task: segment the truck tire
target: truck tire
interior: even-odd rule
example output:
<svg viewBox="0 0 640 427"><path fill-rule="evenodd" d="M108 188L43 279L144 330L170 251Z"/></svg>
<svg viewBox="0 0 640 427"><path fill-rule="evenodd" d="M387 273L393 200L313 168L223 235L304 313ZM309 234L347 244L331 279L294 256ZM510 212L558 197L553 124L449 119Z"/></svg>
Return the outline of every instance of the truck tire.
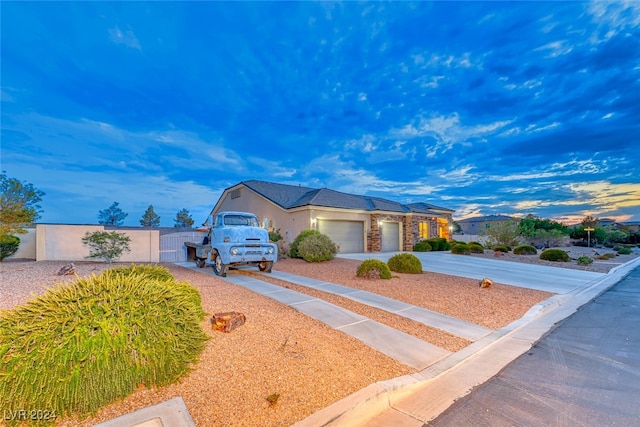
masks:
<svg viewBox="0 0 640 427"><path fill-rule="evenodd" d="M261 272L264 272L271 273L273 264L272 260L271 262L264 261L260 263L259 262L258 267Z"/></svg>
<svg viewBox="0 0 640 427"><path fill-rule="evenodd" d="M228 270L228 266L222 262L220 255L216 252L213 266L212 267L216 275L222 277L226 277L227 275Z"/></svg>

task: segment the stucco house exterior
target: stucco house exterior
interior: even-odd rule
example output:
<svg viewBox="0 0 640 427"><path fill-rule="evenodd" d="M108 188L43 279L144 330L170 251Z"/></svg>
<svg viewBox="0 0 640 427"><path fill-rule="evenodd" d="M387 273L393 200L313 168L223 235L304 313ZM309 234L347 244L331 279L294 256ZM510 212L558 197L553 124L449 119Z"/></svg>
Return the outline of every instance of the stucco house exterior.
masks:
<svg viewBox="0 0 640 427"><path fill-rule="evenodd" d="M474 217L456 221L460 228L460 232L464 234L479 235L486 233L488 229L491 229L492 224L496 224L513 219L512 217L503 215L490 215L484 216Z"/></svg>
<svg viewBox="0 0 640 427"><path fill-rule="evenodd" d="M268 230L278 230L287 242L292 242L299 233L306 229L315 229L327 235L339 245L341 253L372 252L411 251L414 243L422 239L436 237L450 238L453 210L426 203L403 204L381 198L349 194L325 188L320 189L255 180L248 180L239 183L225 190L211 212L211 216L222 211L245 211L255 213Z"/></svg>

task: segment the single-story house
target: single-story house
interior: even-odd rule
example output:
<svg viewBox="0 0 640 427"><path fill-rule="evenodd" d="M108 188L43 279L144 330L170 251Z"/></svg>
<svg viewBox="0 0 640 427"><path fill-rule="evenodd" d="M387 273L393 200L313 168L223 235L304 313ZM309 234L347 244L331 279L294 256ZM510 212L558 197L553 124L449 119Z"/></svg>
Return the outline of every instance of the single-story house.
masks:
<svg viewBox="0 0 640 427"><path fill-rule="evenodd" d="M503 215L490 215L484 216L473 217L461 220L457 220L456 222L460 227L460 232L463 234L468 234L475 235L487 233L487 230L491 228L492 224L496 224L513 219L512 217Z"/></svg>
<svg viewBox="0 0 640 427"><path fill-rule="evenodd" d="M299 233L306 229L314 229L329 236L339 247L340 253L371 252L411 251L415 242L424 239L436 237L450 238L453 210L426 203L417 203L405 204L380 198L350 194L324 188L313 188L254 180L247 180L239 183L225 190L211 212L211 216L222 211L243 211L255 213L269 231L278 231L287 242L292 242Z"/></svg>

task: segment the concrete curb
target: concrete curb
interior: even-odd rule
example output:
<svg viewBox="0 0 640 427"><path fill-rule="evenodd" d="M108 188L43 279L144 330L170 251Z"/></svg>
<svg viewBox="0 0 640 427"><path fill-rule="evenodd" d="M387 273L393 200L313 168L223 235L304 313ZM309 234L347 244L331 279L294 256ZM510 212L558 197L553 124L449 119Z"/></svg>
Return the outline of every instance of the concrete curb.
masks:
<svg viewBox="0 0 640 427"><path fill-rule="evenodd" d="M556 327L558 323L572 315L581 307L596 298L619 281L640 264L640 257L610 270L607 274L565 295L556 295L534 306L521 318L419 372L373 384L325 408L294 424L295 427L340 426L369 426L389 424L422 424L434 419L458 399L471 392L473 388L489 380L510 363L530 349L537 342ZM376 418L390 411L394 412L385 416L383 421L376 423Z"/></svg>

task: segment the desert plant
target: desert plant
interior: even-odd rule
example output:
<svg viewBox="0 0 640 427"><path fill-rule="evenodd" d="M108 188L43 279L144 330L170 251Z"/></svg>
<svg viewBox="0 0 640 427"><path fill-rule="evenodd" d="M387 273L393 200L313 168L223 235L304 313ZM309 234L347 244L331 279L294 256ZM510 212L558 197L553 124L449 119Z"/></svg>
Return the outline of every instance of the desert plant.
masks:
<svg viewBox="0 0 640 427"><path fill-rule="evenodd" d="M391 272L388 265L381 260L373 259L369 259L362 262L359 266L356 273L357 276L366 278L375 279L379 278L382 279L391 279Z"/></svg>
<svg viewBox="0 0 640 427"><path fill-rule="evenodd" d="M614 253L611 252L600 255L599 254L596 258L599 260L609 260L616 257L618 255L615 253Z"/></svg>
<svg viewBox="0 0 640 427"><path fill-rule="evenodd" d="M484 248L484 245L477 241L471 241L467 243L469 244L467 245L478 245Z"/></svg>
<svg viewBox="0 0 640 427"><path fill-rule="evenodd" d="M338 248L334 242L325 234L318 233L318 234L309 235L301 241L298 247L298 255L306 261L309 262L321 262L330 260L334 258L338 250Z"/></svg>
<svg viewBox="0 0 640 427"><path fill-rule="evenodd" d="M387 261L387 266L388 264L390 270L396 272L401 273L418 274L422 273L422 266L421 262L415 255L408 253L401 253L393 256Z"/></svg>
<svg viewBox="0 0 640 427"><path fill-rule="evenodd" d="M164 386L172 383L185 374L204 348L207 336L200 325L204 315L198 290L186 282L177 282L163 266L133 266L107 270L98 275L78 279L70 284L61 284L21 306L0 312L0 406L8 411L17 411L21 408L46 408L59 416L88 414L113 401L124 398L142 385L149 387Z"/></svg>
<svg viewBox="0 0 640 427"><path fill-rule="evenodd" d="M105 231L96 231L91 233L87 232L82 239L82 243L90 248L90 255L86 258L100 258L109 263L119 259L124 251L130 252L129 244L131 240L125 233L120 233L116 231L109 232Z"/></svg>
<svg viewBox="0 0 640 427"><path fill-rule="evenodd" d="M453 245L451 248L451 253L453 254L457 254L466 255L470 254L470 250L467 244L465 243L460 243Z"/></svg>
<svg viewBox="0 0 640 427"><path fill-rule="evenodd" d="M284 240L280 240L276 242L276 244L278 248L278 258L280 259L284 259L289 258L290 254L290 248L288 243Z"/></svg>
<svg viewBox="0 0 640 427"><path fill-rule="evenodd" d="M628 255L632 253L631 247L623 246L617 249L617 253L621 255Z"/></svg>
<svg viewBox="0 0 640 427"><path fill-rule="evenodd" d="M272 230L268 232L269 238L270 241L275 243L279 241L283 240L283 238L280 232L280 229L276 229L278 230Z"/></svg>
<svg viewBox="0 0 640 427"><path fill-rule="evenodd" d="M451 246L448 241L444 238L433 238L426 240L431 246L433 251L445 251L450 250Z"/></svg>
<svg viewBox="0 0 640 427"><path fill-rule="evenodd" d="M312 235L318 235L321 233L316 230L307 229L302 231L301 231L291 244L290 247L290 256L293 258L301 258L298 252L298 248L301 242L306 238Z"/></svg>
<svg viewBox="0 0 640 427"><path fill-rule="evenodd" d="M413 251L418 252L428 252L432 250L432 248L430 244L426 241L425 240L421 240L421 241L416 242L413 247Z"/></svg>
<svg viewBox="0 0 640 427"><path fill-rule="evenodd" d="M539 258L543 260L558 262L568 262L570 259L568 254L566 251L559 249L547 249L541 253Z"/></svg>
<svg viewBox="0 0 640 427"><path fill-rule="evenodd" d="M0 262L9 257L13 255L18 251L20 240L17 236L2 234L0 237Z"/></svg>
<svg viewBox="0 0 640 427"><path fill-rule="evenodd" d="M534 247L530 245L520 245L513 249L513 254L520 255L533 255L537 254L537 249Z"/></svg>
<svg viewBox="0 0 640 427"><path fill-rule="evenodd" d="M483 246L480 245L475 243L470 243L472 244L468 244L468 248L471 253L484 253L484 249Z"/></svg>
<svg viewBox="0 0 640 427"><path fill-rule="evenodd" d="M507 253L511 250L510 249L508 246L504 245L495 245L497 246L493 246L492 250L495 252L500 252Z"/></svg>
<svg viewBox="0 0 640 427"><path fill-rule="evenodd" d="M593 260L588 256L579 256L581 257L577 258L577 264L580 265L589 265L593 263Z"/></svg>

